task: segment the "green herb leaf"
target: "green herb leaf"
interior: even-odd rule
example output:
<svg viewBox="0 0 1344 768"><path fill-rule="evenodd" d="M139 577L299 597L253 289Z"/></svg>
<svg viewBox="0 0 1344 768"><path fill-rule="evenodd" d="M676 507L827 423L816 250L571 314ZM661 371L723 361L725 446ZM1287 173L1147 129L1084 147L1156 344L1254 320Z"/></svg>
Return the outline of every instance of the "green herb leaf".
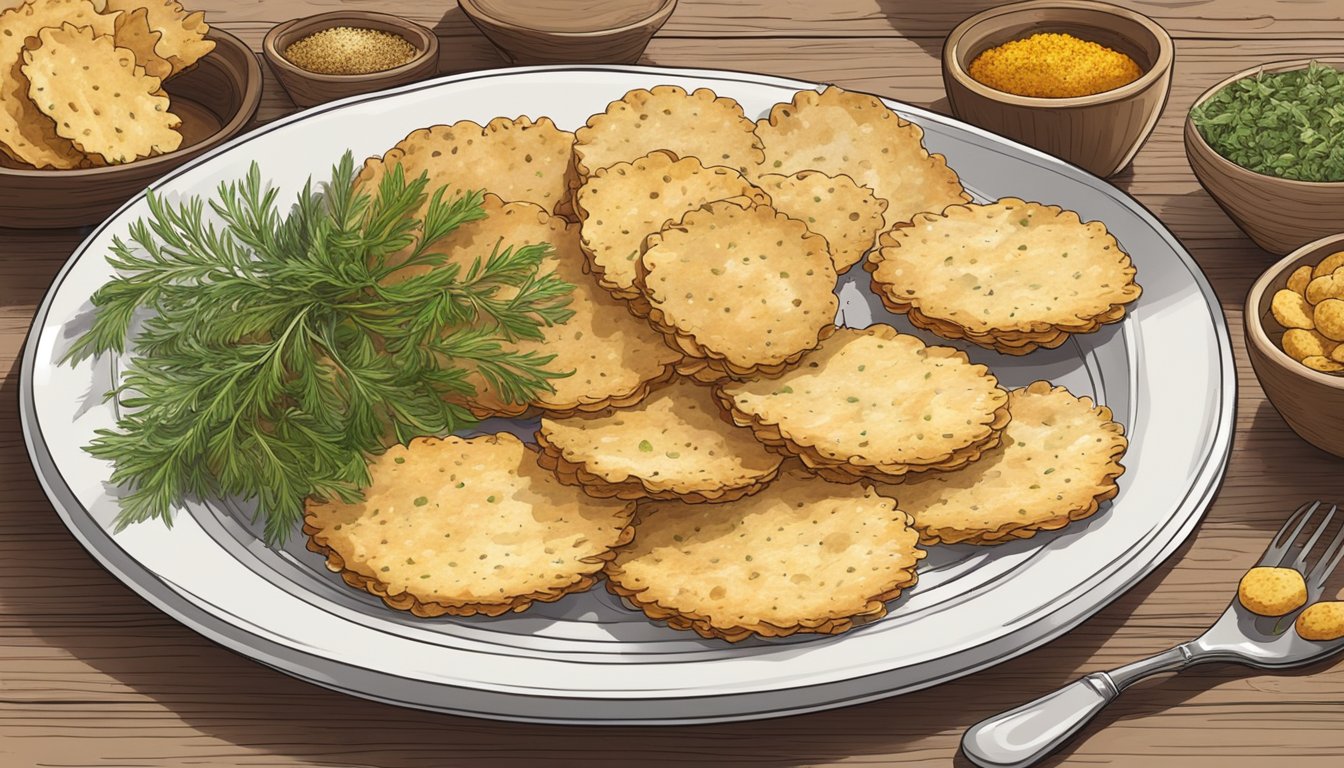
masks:
<svg viewBox="0 0 1344 768"><path fill-rule="evenodd" d="M409 180L394 166L373 193L355 187L353 157L347 152L324 184L307 183L286 215L255 164L240 181L221 184L209 205L197 198L173 205L151 192L147 198L150 216L129 226L130 242L115 240L108 260L118 275L92 295L95 314L90 330L76 341L65 359L75 362L94 355L131 352L114 393L124 411L115 429L101 430L86 450L114 464L112 481L127 488L116 526L157 518L171 525L171 510L191 497L254 500L269 543L282 542L301 520L305 497L356 500L370 481L366 459L390 443L469 427L475 420L458 402L476 394L469 375L475 372L508 403L525 403L551 388L550 380L569 374L548 369L553 356L518 352L506 345L513 340L541 338L541 327L567 321L570 286L541 268L550 246L499 247L465 267L447 263L438 243L464 223L484 218L480 191L446 200L443 189L427 192L428 176ZM134 320L142 310L147 315L136 331Z"/></svg>

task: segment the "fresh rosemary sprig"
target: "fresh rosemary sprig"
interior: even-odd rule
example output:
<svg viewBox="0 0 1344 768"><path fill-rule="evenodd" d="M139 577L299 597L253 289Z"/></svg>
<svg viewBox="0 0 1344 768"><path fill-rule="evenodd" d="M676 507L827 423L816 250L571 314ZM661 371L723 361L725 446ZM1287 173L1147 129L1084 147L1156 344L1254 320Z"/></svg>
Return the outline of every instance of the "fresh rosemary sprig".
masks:
<svg viewBox="0 0 1344 768"><path fill-rule="evenodd" d="M434 247L461 225L484 217L480 192L445 201L442 188L429 195L426 175L407 182L400 168L392 168L373 195L355 189L353 158L348 152L319 189L308 182L288 215L281 214L255 163L243 181L222 184L209 206L221 225L211 224L199 197L175 206L150 193L151 216L130 226L131 245L116 238L109 261L119 275L94 293L95 318L91 329L73 344L67 362L111 352L131 352L114 393L124 410L115 429L100 430L87 451L114 464L113 482L128 488L116 526L157 518L171 525L171 510L189 498L255 499L268 543L280 543L301 520L304 499L310 495L354 501L369 481L365 457L394 441L454 431L475 423L461 402L476 394L467 374L475 370L509 402L528 402L566 372L547 370L553 356L517 352L506 342L541 338L541 327L567 321L570 285L539 269L551 248L545 244L493 250L463 270ZM148 315L133 331L138 310Z"/></svg>

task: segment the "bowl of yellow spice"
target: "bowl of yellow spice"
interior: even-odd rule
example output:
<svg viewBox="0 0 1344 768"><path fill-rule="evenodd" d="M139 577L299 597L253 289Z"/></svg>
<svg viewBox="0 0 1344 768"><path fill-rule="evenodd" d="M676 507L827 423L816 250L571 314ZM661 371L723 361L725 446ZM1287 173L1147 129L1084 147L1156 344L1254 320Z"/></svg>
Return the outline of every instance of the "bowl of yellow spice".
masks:
<svg viewBox="0 0 1344 768"><path fill-rule="evenodd" d="M949 34L943 49L943 77L952 112L960 119L1054 155L1103 177L1110 176L1126 168L1156 125L1169 94L1174 48L1170 35L1152 19L1133 11L1103 3L1080 0L1033 0L990 9L966 19Z"/></svg>
<svg viewBox="0 0 1344 768"><path fill-rule="evenodd" d="M263 54L285 90L297 106L306 107L353 95L380 90L421 80L436 74L438 61L438 40L432 30L400 17L382 13L358 11L336 11L284 22L271 29L263 40Z"/></svg>

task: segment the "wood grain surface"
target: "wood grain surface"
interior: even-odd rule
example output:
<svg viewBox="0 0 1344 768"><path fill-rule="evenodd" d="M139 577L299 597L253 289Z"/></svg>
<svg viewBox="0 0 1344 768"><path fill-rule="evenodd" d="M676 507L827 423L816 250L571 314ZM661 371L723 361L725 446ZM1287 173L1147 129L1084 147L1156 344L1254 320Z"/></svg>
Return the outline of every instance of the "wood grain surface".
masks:
<svg viewBox="0 0 1344 768"><path fill-rule="evenodd" d="M1249 285L1273 259L1238 231L1195 182L1183 153L1180 127L1192 99L1211 84L1256 62L1337 54L1344 45L1344 4L1334 0L1118 0L1158 19L1177 40L1171 99L1151 139L1116 184L1155 212L1184 242L1210 277L1232 328L1240 389L1235 444L1226 482L1196 534L1154 574L1077 629L1037 651L956 682L902 697L825 713L756 723L680 728L586 728L507 725L403 710L328 692L223 650L160 613L98 566L58 521L30 469L17 420L18 359L35 306L83 232L0 230L0 640L0 766L364 766L426 768L433 766L818 765L968 765L956 748L965 727L1089 672L1116 666L1195 636L1223 609L1244 572L1293 506L1308 498L1344 499L1344 463L1300 441L1265 400L1244 352L1240 309ZM684 0L645 53L644 63L738 69L838 83L946 111L938 60L942 38L959 20L994 3L966 0L921 3L899 0ZM1202 667L1129 691L1049 764L1195 767L1338 766L1344 763L1344 665L1330 660L1289 674L1262 674L1224 664ZM195 0L189 4L257 48L267 28L282 20L341 7L400 13L434 27L441 38L441 72L497 67L503 61L452 2L320 0ZM268 71L259 122L294 110Z"/></svg>

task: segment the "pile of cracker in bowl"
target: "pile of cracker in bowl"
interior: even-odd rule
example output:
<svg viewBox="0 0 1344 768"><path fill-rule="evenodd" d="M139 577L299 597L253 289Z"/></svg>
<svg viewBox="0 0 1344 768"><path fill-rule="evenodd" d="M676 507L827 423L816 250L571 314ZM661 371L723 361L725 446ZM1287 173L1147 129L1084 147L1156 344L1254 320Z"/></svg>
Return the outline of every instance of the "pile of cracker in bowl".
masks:
<svg viewBox="0 0 1344 768"><path fill-rule="evenodd" d="M186 70L214 49L202 12L189 13L177 0L31 0L0 14L0 164L15 168L65 170L122 164L171 152L182 144L181 119L173 113L163 83Z"/></svg>

